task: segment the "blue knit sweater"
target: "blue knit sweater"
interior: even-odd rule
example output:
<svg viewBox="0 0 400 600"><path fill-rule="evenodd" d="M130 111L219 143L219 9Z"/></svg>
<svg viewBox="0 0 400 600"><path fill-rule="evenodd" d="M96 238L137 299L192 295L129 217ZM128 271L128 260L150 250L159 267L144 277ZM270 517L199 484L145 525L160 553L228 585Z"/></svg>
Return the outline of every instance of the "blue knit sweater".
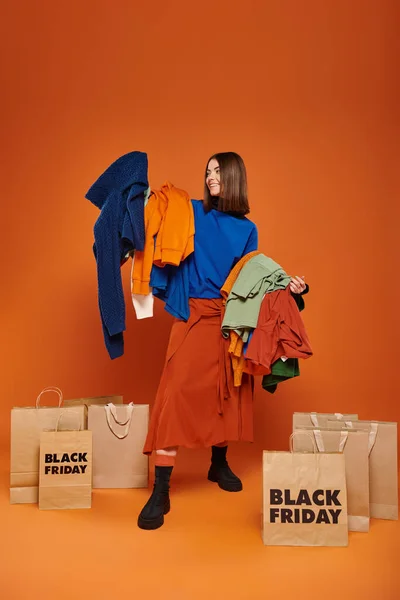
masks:
<svg viewBox="0 0 400 600"><path fill-rule="evenodd" d="M94 226L95 243L93 248L97 263L98 289L98 298L105 343L111 359L121 356L124 351L123 332L125 328L125 305L120 267L125 262L127 253L132 249L143 250L145 238L144 213L144 194L148 186L148 161L145 153L135 151L122 156L109 166L106 170L90 188L85 196L102 211Z"/></svg>

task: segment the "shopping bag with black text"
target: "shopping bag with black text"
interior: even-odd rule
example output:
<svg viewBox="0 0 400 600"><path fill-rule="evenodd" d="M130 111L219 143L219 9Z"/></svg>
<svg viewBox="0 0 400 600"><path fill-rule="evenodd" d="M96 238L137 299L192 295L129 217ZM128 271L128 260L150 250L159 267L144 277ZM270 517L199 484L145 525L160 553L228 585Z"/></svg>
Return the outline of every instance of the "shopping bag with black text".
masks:
<svg viewBox="0 0 400 600"><path fill-rule="evenodd" d="M38 503L39 471L39 457L40 435L43 430L54 430L62 409L63 399L61 389L54 387L43 389L36 401L36 406L28 407L14 407L11 411L11 446L10 469L10 504L25 503ZM65 414L59 426L60 430L76 428L78 423L82 429L84 425L84 406L72 406L62 410ZM41 400L43 395L50 392L58 394L58 407L41 406Z"/></svg>
<svg viewBox="0 0 400 600"><path fill-rule="evenodd" d="M82 430L59 431L58 426L66 414L61 412L55 431L43 431L40 436L39 496L39 509L67 509L90 508L92 495L92 431Z"/></svg>
<svg viewBox="0 0 400 600"><path fill-rule="evenodd" d="M263 540L265 545L308 546L348 546L347 506L347 499L345 475L345 461L343 453L329 453L277 452L263 451ZM298 431L291 435L296 436Z"/></svg>

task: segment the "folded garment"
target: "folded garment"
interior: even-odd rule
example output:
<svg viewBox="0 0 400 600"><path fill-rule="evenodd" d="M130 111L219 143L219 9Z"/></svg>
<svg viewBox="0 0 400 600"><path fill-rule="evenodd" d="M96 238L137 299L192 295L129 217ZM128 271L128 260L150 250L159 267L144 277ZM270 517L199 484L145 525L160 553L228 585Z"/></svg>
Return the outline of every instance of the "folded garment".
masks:
<svg viewBox="0 0 400 600"><path fill-rule="evenodd" d="M266 294L262 302L259 318L246 352L245 372L255 375L269 375L272 366L280 357L295 358L309 358L312 354L312 349L298 308L288 286L286 289Z"/></svg>
<svg viewBox="0 0 400 600"><path fill-rule="evenodd" d="M261 255L261 251L255 250L244 255L234 266L230 272L223 286L220 291L222 296L225 301L227 300L237 279L240 274L243 267L253 258L258 255Z"/></svg>
<svg viewBox="0 0 400 600"><path fill-rule="evenodd" d="M234 384L236 387L241 385L243 369L244 368L243 345L243 340L236 331L232 330L230 332L230 340L229 353L231 357L231 361L234 374ZM257 250L245 254L234 266L230 272L220 291L225 303L244 265L255 256L262 254Z"/></svg>
<svg viewBox="0 0 400 600"><path fill-rule="evenodd" d="M226 308L222 326L223 337L228 337L231 330L235 330L240 337L246 342L250 331L256 327L260 310L261 303L265 294L286 288L291 279L277 263L263 254L258 254L252 258L244 265L231 290L226 302Z"/></svg>
<svg viewBox="0 0 400 600"><path fill-rule="evenodd" d="M263 376L262 383L263 389L271 393L275 392L279 383L298 376L300 375L299 362L298 358L289 358L286 360L279 359L272 364L271 373Z"/></svg>

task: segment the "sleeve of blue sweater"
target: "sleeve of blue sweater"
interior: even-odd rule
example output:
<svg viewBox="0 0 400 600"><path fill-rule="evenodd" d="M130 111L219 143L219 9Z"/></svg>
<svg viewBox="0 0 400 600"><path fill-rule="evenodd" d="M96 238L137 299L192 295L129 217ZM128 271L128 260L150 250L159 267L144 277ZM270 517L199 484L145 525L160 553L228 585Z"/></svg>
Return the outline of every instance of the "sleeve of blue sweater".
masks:
<svg viewBox="0 0 400 600"><path fill-rule="evenodd" d="M125 330L125 306L120 266L121 251L117 220L118 215L111 205L117 200L113 197L114 193L112 192L106 202L94 227L95 245L95 253L97 265L99 304L102 319L105 327L110 336L120 333Z"/></svg>

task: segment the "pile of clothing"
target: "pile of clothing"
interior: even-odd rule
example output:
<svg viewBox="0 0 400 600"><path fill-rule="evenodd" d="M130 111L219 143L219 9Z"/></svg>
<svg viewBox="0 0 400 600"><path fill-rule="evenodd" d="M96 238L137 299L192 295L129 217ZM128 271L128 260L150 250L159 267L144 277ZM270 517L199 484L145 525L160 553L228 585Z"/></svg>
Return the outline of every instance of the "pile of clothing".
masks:
<svg viewBox="0 0 400 600"><path fill-rule="evenodd" d="M299 358L307 359L313 354L300 312L304 307L303 296L291 293L289 285L291 279L277 263L260 252L256 251L246 255L235 265L221 290L225 303L225 312L222 324L222 335L231 340L229 349L234 373L234 386L240 386L243 372L263 376L262 385L264 389L272 393L276 390L278 383L299 375Z"/></svg>

